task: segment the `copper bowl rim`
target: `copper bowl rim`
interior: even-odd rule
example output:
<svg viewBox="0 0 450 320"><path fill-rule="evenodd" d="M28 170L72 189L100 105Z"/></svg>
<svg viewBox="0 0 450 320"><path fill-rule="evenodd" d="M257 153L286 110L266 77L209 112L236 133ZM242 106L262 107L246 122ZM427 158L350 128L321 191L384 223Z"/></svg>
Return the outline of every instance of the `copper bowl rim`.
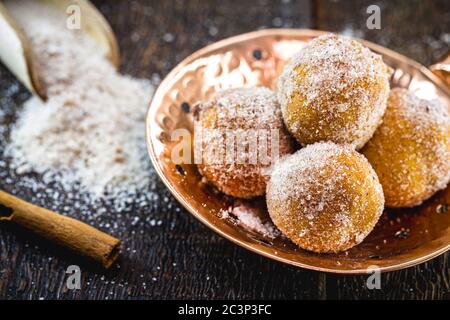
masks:
<svg viewBox="0 0 450 320"><path fill-rule="evenodd" d="M158 96L165 93L167 84L187 65L204 55L220 48L244 41L270 36L301 36L316 37L329 32L309 29L281 29L266 29L242 34L224 39L204 47L196 51L183 60L174 68L169 72L160 84L155 92L147 110L145 131L147 148L153 165L157 173L162 181L171 193L185 209L206 226L223 237L240 246L265 257L294 266L315 271L338 274L361 275L373 273L373 270L363 269L344 270L334 269L316 266L290 260L277 255L274 255L257 248L228 234L211 223L194 209L181 195L172 185L162 170L156 155L151 137L151 128L149 124L150 112ZM450 90L442 80L431 72L428 68L405 56L384 47L362 39L357 39L367 46L380 52L384 52L399 60L404 61L418 69L431 79L438 86L450 96ZM450 250L450 242L447 245L428 254L412 260L388 266L379 267L378 271L383 272L387 272L399 270L414 266L430 260Z"/></svg>

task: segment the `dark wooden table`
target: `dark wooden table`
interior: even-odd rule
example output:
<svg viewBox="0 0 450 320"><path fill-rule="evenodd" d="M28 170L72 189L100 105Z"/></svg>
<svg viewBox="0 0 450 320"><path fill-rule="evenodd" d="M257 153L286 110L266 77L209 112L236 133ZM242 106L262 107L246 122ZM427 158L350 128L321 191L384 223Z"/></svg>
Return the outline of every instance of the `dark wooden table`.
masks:
<svg viewBox="0 0 450 320"><path fill-rule="evenodd" d="M266 259L236 246L212 232L188 214L171 196L160 181L155 177L155 189L160 199L143 209L130 211L118 217L108 213L94 223L98 227L116 221L118 226L113 233L122 239L124 252L118 264L108 272L100 270L8 224L0 224L0 298L13 299L197 299L201 298L216 299L362 299L371 298L394 299L450 299L450 257L449 253L419 266L382 275L382 290L368 290L364 276L338 276L299 269ZM94 1L110 22L119 39L123 60L122 71L136 76L157 79L166 75L175 65L192 52L214 41L241 33L263 28L276 27L311 28L334 31L367 39L398 51L428 66L437 61L448 51L450 43L450 4L449 0L431 1L376 1L382 10L381 30L366 29L366 8L375 1L307 1L269 1L216 0L178 1L122 1ZM11 90L17 81L0 65L0 108L7 109L7 117L14 118L14 113L8 105L20 105L28 96L25 89ZM8 178L8 172L0 172L0 188L43 206L52 208L51 194L37 199L31 190L21 187L20 181ZM72 264L80 264L82 271L82 290L72 291L66 288L66 268ZM84 216L75 210L68 210L67 214L85 220ZM163 221L159 226L155 221Z"/></svg>

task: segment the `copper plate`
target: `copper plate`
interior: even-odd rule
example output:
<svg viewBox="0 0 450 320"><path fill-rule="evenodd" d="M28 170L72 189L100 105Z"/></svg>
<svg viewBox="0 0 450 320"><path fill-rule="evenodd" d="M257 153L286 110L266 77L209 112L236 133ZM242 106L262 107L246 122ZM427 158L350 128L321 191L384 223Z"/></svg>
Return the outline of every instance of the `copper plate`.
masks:
<svg viewBox="0 0 450 320"><path fill-rule="evenodd" d="M264 256L293 265L314 270L347 274L367 274L370 266L377 266L382 271L392 271L419 264L447 251L450 246L450 212L444 212L442 204L450 204L450 187L441 192L421 206L413 209L387 210L373 232L359 245L341 254L315 254L300 249L283 237L272 239L242 227L232 219L221 219L218 214L233 204L233 200L204 185L194 165L176 166L171 160L171 149L174 144L169 137L175 128L192 128L192 118L186 107L211 96L216 90L232 87L261 85L273 88L275 80L285 61L306 43L323 32L310 30L276 29L249 33L227 39L201 49L184 60L164 79L153 98L146 119L146 137L150 156L157 172L170 191L187 210L214 231L241 246ZM385 62L395 70L392 80L392 86L408 87L424 98L440 98L450 107L450 93L444 82L425 67L406 57L370 42L362 41L370 49L382 55ZM263 219L267 217L263 198L248 203L258 209Z"/></svg>

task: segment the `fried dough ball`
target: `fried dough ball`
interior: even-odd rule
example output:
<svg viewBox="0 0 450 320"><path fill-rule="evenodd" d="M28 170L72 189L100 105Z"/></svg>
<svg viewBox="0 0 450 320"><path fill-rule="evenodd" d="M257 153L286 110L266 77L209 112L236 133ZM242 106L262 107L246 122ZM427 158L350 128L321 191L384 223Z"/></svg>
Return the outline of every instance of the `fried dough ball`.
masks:
<svg viewBox="0 0 450 320"><path fill-rule="evenodd" d="M196 127L194 131L196 150L201 150L201 162L198 166L199 172L213 185L225 194L240 198L250 198L264 195L272 164L278 158L293 152L293 141L284 126L279 105L273 92L266 88L260 87L258 88L243 88L224 90L216 93L213 99L195 106L194 115ZM228 144L231 139L233 144Z"/></svg>
<svg viewBox="0 0 450 320"><path fill-rule="evenodd" d="M384 198L382 189L375 172L365 157L349 146L338 145L330 142L319 142L300 150L275 166L267 188L267 203L270 216L277 227L296 244L303 249L320 253L338 252L346 250L360 243L372 231L383 211L384 205Z"/></svg>
<svg viewBox="0 0 450 320"><path fill-rule="evenodd" d="M450 180L450 118L449 107L436 100L430 101L420 99L413 93L404 89L393 89L389 97L387 109L382 125L378 128L373 137L365 147L363 152L376 171L382 184L386 200L386 205L390 207L412 207L420 204L440 189L444 189Z"/></svg>
<svg viewBox="0 0 450 320"><path fill-rule="evenodd" d="M381 56L375 54L355 40L331 34L327 34L319 37L308 43L285 67L278 81L278 98L280 102L285 123L288 129L297 140L303 145L310 144L321 141L330 141L340 144L349 144L359 150L371 137L380 123L385 110L389 91L389 81L391 69L383 63Z"/></svg>

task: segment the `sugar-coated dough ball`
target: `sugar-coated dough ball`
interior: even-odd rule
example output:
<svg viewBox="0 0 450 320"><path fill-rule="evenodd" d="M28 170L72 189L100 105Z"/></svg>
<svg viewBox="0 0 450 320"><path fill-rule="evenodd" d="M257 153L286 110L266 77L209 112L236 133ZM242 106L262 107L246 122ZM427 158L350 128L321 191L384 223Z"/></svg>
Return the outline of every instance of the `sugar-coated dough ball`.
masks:
<svg viewBox="0 0 450 320"><path fill-rule="evenodd" d="M202 151L202 160L198 167L199 171L208 181L225 194L240 198L250 198L264 195L273 162L293 151L293 142L284 126L279 105L275 94L267 88L260 87L256 88L242 88L225 90L217 92L211 100L197 105L194 110L195 123L202 128L201 140L196 134L195 141L202 140L200 144ZM230 162L224 154L222 147L226 147L226 138L234 135L234 148L230 148L233 152ZM219 161L209 155L220 149ZM257 140L251 139L252 132L258 136ZM199 132L196 128L195 133Z"/></svg>
<svg viewBox="0 0 450 320"><path fill-rule="evenodd" d="M330 141L341 144L349 144L359 150L369 140L378 126L385 111L389 90L390 68L383 63L381 56L374 53L355 40L331 34L327 34L314 39L305 46L285 67L278 81L278 96L287 128L302 145L310 144L321 141Z"/></svg>
<svg viewBox="0 0 450 320"><path fill-rule="evenodd" d="M393 89L389 97L387 109L382 125L378 128L373 137L364 148L363 152L371 163L378 175L384 191L387 207L410 207L418 205L433 195L437 191L446 187L450 180L450 119L449 106L443 104L436 100L430 101L420 99L413 93L404 89Z"/></svg>
<svg viewBox="0 0 450 320"><path fill-rule="evenodd" d="M352 147L339 145L329 142L320 142L306 147L289 156L283 161L276 165L267 187L267 203L270 216L277 227L296 244L303 249L321 253L344 251L360 243L372 231L383 211L384 205L384 200L382 188L374 171L365 157L356 152Z"/></svg>

